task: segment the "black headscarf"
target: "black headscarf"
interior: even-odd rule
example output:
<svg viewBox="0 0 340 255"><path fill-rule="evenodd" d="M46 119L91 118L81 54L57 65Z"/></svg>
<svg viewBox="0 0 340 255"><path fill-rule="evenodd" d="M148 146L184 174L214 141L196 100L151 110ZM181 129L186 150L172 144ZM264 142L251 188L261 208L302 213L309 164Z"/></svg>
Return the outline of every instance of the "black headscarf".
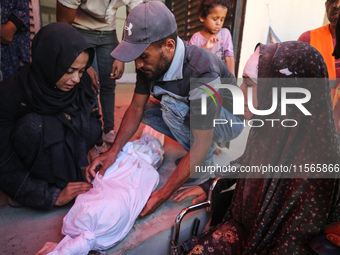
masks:
<svg viewBox="0 0 340 255"><path fill-rule="evenodd" d="M339 59L340 57L340 19L337 20L336 29L336 44L332 55L337 59Z"/></svg>
<svg viewBox="0 0 340 255"><path fill-rule="evenodd" d="M84 51L89 54L89 60L86 67L87 69L92 63L94 55L94 50L91 45L87 42L77 30L71 26L63 23L52 23L40 29L33 39L32 46L32 63L26 71L26 74L23 79L23 91L27 104L31 111L42 115L44 124L43 150L48 150L51 156L52 166L52 170L57 187L62 188L70 181L77 181L81 180L79 171L79 167L86 165L87 161L86 157L87 153L86 142L89 139L91 126L90 123L90 115L95 103L95 96L92 90L90 76L85 72L79 82L74 88L67 92L59 90L56 86L56 82L64 75L75 60Z"/></svg>
<svg viewBox="0 0 340 255"><path fill-rule="evenodd" d="M334 174L331 178L312 178L321 176L315 171L298 175L292 173L285 175L281 172L268 174L256 173L247 173L238 179L231 204L225 216L225 222L186 246L196 244L191 254L220 254L224 253L249 255L258 254L308 254L308 242L322 231L327 222L338 221L336 210L339 206L339 183L338 174ZM272 122L267 122L261 127L253 127L250 131L245 152L236 162L240 163L242 169L247 166L279 166L292 167L296 166L298 172L301 165L304 170L306 163L309 170L316 169L318 164L325 164L328 169L339 167L340 158L339 143L334 122L326 64L318 51L308 44L301 42L286 42L282 43L266 45L260 44L257 86L258 111L270 109L272 102L272 88L297 87L308 89L311 94L311 100L303 105L311 112L312 116L305 116L296 106L288 106L287 115L281 115L280 93L278 97L278 108L268 116L254 116L255 120L274 119L280 120L272 128ZM284 119L294 119L298 121L297 127L284 127L279 123ZM301 98L301 93L289 93L289 98Z"/></svg>
<svg viewBox="0 0 340 255"><path fill-rule="evenodd" d="M91 66L94 55L94 50L89 43L85 41L80 33L76 29L69 25L62 23L52 23L40 29L33 39L32 46L32 63L30 67L27 80L24 85L25 96L29 104L33 111L42 114L54 114L61 111L74 102L77 97L82 96L81 94L91 93L90 89L84 81L85 77L71 91L67 92L62 91L56 88L56 82L64 75L75 60L85 49L89 54L89 59L87 67ZM84 102L79 102L81 107L85 107Z"/></svg>
<svg viewBox="0 0 340 255"><path fill-rule="evenodd" d="M268 110L272 105L272 88L278 88L278 103L276 111L269 116L253 116L253 119L260 119L264 121L265 125L260 128L252 128L247 143L246 151L238 161L245 165L267 164L280 165L300 164L302 162L335 163L339 156L339 148L336 135L333 114L331 103L330 92L327 69L322 57L316 49L306 43L298 42L287 42L279 44L260 45L260 53L257 92L258 102L258 110ZM312 115L307 117L294 105L287 105L287 111L286 115L282 115L281 110L281 97L280 90L285 87L297 87L307 89L311 94L311 99L303 105ZM285 119L295 119L299 124L293 128L284 127L279 123ZM301 93L288 93L288 99L301 98ZM274 119L281 120L272 127L272 123L264 120L266 119Z"/></svg>
<svg viewBox="0 0 340 255"><path fill-rule="evenodd" d="M325 164L329 166L334 166L340 162L339 142L335 127L330 96L327 69L323 59L319 52L311 46L302 42L285 42L280 44L260 45L259 69L257 90L258 100L258 109L269 109L272 103L272 87L302 87L308 89L311 93L311 100L304 105L311 112L312 116L304 116L301 111L294 106L288 106L286 117L281 115L280 95L277 110L269 116L255 116L256 119L294 119L298 121L298 125L293 128L282 127L279 123L272 127L270 122L259 128L252 128L249 135L245 152L241 158L237 160L242 166L293 166L302 166L314 164ZM255 179L249 178L238 180L228 218L236 221L246 232L245 249L244 254L305 254L310 239L318 234L325 225L333 207L339 198L339 184L338 179L315 179L318 173L307 173L299 175L277 173L265 176L278 178L261 178L261 174L245 176L249 177L260 177ZM306 82L304 78L319 78L314 82ZM293 92L289 98L297 98L302 95ZM273 80L261 79L261 78L282 78Z"/></svg>

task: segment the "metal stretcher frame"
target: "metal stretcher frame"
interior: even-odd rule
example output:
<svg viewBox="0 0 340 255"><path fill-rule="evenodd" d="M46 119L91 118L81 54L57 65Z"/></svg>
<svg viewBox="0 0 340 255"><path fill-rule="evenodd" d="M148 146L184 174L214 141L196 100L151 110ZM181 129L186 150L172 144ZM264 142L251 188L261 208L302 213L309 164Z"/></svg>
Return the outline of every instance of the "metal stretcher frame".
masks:
<svg viewBox="0 0 340 255"><path fill-rule="evenodd" d="M188 213L199 210L205 208L207 208L207 212L211 212L213 207L213 196L215 192L215 189L218 183L224 179L218 178L213 181L213 182L210 187L207 201L194 205L188 207L182 210L177 216L175 222L175 228L173 233L173 237L171 241L171 250L172 255L176 255L180 254L179 251L179 246L178 242L179 242L180 229L180 225L183 219Z"/></svg>

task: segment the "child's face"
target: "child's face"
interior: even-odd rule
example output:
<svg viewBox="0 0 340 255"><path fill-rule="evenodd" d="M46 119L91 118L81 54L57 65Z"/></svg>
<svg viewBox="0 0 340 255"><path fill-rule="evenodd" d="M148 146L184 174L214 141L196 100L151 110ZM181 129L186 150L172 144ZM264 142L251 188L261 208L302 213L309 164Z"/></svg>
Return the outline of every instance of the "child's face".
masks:
<svg viewBox="0 0 340 255"><path fill-rule="evenodd" d="M215 35L219 32L223 25L225 18L227 14L228 9L220 5L218 5L213 8L212 8L210 12L205 19L201 17L200 16L200 21L203 22L204 28L204 30L210 34Z"/></svg>

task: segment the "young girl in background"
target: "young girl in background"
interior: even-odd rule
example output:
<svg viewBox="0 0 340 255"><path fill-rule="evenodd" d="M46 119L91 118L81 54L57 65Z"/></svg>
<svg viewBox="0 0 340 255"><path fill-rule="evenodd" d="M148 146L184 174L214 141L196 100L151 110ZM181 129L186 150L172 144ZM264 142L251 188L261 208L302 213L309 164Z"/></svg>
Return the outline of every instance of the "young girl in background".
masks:
<svg viewBox="0 0 340 255"><path fill-rule="evenodd" d="M197 45L208 50L218 56L222 60L226 62L227 66L233 75L235 75L234 66L234 56L232 40L231 34L227 28L222 28L225 19L228 11L228 7L227 0L201 0L198 13L200 21L203 23L203 30L194 34L191 38L189 45ZM221 155L222 151L214 141L212 144L212 146L215 155Z"/></svg>
<svg viewBox="0 0 340 255"><path fill-rule="evenodd" d="M226 62L227 65L230 71L235 75L234 68L234 54L231 34L227 28L222 28L225 19L228 11L228 5L227 0L201 0L201 1L198 13L200 21L203 23L203 30L194 34L191 39L189 43L192 45L197 45L210 51Z"/></svg>

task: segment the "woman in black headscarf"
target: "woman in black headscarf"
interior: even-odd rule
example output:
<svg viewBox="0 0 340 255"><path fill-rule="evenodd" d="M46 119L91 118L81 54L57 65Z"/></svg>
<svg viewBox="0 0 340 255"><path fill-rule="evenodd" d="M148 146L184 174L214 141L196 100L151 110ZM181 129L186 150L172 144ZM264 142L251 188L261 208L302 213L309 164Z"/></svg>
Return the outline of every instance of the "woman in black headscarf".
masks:
<svg viewBox="0 0 340 255"><path fill-rule="evenodd" d="M4 80L0 85L0 189L20 204L41 209L49 209L56 205L62 205L68 203L76 196L89 190L92 185L84 182L80 168L87 165L87 153L101 136L101 124L98 113L95 109L95 95L92 90L90 77L86 74L86 69L91 65L94 55L94 50L75 29L68 25L60 23L53 23L44 27L37 33L32 42L32 63L11 79Z"/></svg>
<svg viewBox="0 0 340 255"><path fill-rule="evenodd" d="M339 200L339 182L337 173L312 172L312 168L316 169L319 163L327 169L339 170L340 155L339 144L333 116L327 70L323 59L319 52L309 45L301 42L285 42L277 44L266 45L260 44L246 65L244 73L244 82L241 87L245 95L245 117L264 121L264 126L251 129L244 154L236 162L243 166L279 166L292 167L293 171L289 173L277 172L264 174L260 173L247 173L237 180L232 202L222 224L193 242L193 249L190 254L308 254L308 242L322 230L328 221L337 221L331 215ZM312 114L307 115L294 105L287 104L285 116L281 111L281 95L282 88L306 88L311 94L310 100L302 105ZM272 88L278 88L278 104L276 110L268 116L254 116L249 109L247 98L247 87L253 87L253 105L258 110L266 110L272 108ZM203 190L205 186L182 192L175 199L180 200L189 195L200 195L204 197ZM306 96L302 93L288 93L288 98L297 101ZM283 127L282 120L292 119L297 122L284 122L285 126L298 124L294 127ZM272 122L265 119L274 119L279 121ZM300 171L300 166L309 172Z"/></svg>

